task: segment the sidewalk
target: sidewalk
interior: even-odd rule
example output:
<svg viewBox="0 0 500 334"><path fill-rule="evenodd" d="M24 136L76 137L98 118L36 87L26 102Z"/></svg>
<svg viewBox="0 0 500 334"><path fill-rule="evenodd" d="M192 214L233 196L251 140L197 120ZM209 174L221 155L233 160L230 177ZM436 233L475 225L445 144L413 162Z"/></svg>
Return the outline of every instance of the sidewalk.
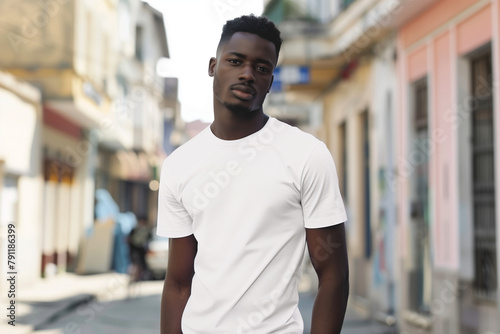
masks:
<svg viewBox="0 0 500 334"><path fill-rule="evenodd" d="M342 334L396 334L397 330L395 326L390 326L386 324L367 317L363 312L355 306L349 303L346 314L342 331Z"/></svg>
<svg viewBox="0 0 500 334"><path fill-rule="evenodd" d="M397 333L396 328L377 321L370 318L368 316L362 309L357 307L351 302L349 302L343 325L342 334L393 334ZM312 306L314 302L315 296L313 293L307 292L302 292L300 295L299 307L304 321L304 334L309 334L309 330L311 325L311 316Z"/></svg>
<svg viewBox="0 0 500 334"><path fill-rule="evenodd" d="M78 275L69 273L65 273L49 279L43 279L25 288L19 285L15 301L16 311L16 316L15 327L7 324L8 318L5 316L0 324L0 333L5 333L22 334L31 333L39 328L43 325L49 323L65 312L73 309L96 298L100 300L109 300L126 298L129 279L127 274L110 273L90 275ZM1 299L2 308L8 304L9 300L5 299Z"/></svg>
<svg viewBox="0 0 500 334"><path fill-rule="evenodd" d="M8 319L4 315L4 319L0 325L0 333L29 334L54 321L65 314L94 300L101 302L126 299L132 290L132 296L161 294L161 281L141 282L129 292L129 275L114 273L110 273L90 275L80 275L65 273L49 279L42 280L26 288L19 287L16 303L16 327L7 324ZM396 333L395 329L367 318L357 308L350 304L346 315L342 334L389 334ZM308 334L310 326L310 314L314 300L314 293L301 292L299 305L304 319L305 329L304 334ZM8 300L2 298L1 305L7 305Z"/></svg>

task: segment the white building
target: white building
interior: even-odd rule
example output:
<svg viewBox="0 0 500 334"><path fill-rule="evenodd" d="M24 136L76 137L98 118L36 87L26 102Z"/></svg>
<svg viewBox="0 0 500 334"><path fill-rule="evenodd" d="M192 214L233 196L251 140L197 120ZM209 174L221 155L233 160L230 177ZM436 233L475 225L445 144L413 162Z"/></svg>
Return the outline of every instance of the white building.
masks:
<svg viewBox="0 0 500 334"><path fill-rule="evenodd" d="M154 209L155 193L148 184L155 178L154 171L162 157L164 89L163 80L156 76L156 61L162 57L169 57L162 14L140 0L68 1L57 0L45 2L4 0L0 3L0 26L9 28L0 37L0 68L39 88L38 96L32 104L41 103L41 108L37 109L38 127L34 130L33 116L22 116L27 111L17 111L15 120L25 122L24 130L15 134L24 137L15 155L23 156L19 163L29 161L38 169L40 188L27 197L25 206L32 203L34 210L21 210L18 205L6 219L24 219L30 214L30 224L37 227L35 240L26 247L37 249L39 255L30 255L26 263L39 276L76 269L81 239L94 225L95 188L105 186L110 190L123 211L132 211L137 214L146 214ZM5 183L9 190L14 183L24 186L25 180L15 177L17 181L11 179L13 158L4 159ZM28 139L34 141L30 151L25 148ZM20 174L27 173L23 165ZM12 126L8 130L21 128Z"/></svg>
<svg viewBox="0 0 500 334"><path fill-rule="evenodd" d="M40 91L34 87L18 80L10 74L0 71L0 220L0 265L5 273L7 266L8 235L14 235L16 249L11 260L15 270L10 270L18 273L17 278L17 286L31 283L39 277L41 262L40 254L41 242L40 237L41 231L40 218L42 214L42 198L43 180L40 162L42 153L41 136L41 130L42 116ZM6 279L1 279L0 290L6 291ZM14 233L8 233L10 223L14 225Z"/></svg>

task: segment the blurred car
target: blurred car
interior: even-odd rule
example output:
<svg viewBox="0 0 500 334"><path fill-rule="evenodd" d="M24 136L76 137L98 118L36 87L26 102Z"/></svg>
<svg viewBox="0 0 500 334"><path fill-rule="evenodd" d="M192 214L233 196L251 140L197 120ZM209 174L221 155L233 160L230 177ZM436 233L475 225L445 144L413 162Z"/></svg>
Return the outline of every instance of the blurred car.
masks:
<svg viewBox="0 0 500 334"><path fill-rule="evenodd" d="M162 279L165 277L168 263L169 243L169 239L164 237L158 236L155 230L153 230L153 235L151 240L149 244L148 250L146 256L146 261L148 268L151 272L154 279Z"/></svg>

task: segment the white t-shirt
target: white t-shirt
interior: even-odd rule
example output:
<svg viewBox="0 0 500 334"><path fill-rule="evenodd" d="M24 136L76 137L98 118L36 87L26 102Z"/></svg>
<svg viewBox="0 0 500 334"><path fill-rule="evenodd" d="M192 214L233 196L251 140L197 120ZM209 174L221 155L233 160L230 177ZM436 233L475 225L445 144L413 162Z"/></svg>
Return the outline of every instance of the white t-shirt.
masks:
<svg viewBox="0 0 500 334"><path fill-rule="evenodd" d="M336 169L331 154L322 142L296 128L270 117L265 126L257 132L239 140L222 140L215 136L209 127L175 151L165 160L161 174L157 234L172 238L194 235L199 245L194 264L195 272L192 283L191 294L182 317L183 334L303 333L303 322L298 307L298 288L300 268L305 249L305 228L319 228L346 222L346 214L339 190Z"/></svg>

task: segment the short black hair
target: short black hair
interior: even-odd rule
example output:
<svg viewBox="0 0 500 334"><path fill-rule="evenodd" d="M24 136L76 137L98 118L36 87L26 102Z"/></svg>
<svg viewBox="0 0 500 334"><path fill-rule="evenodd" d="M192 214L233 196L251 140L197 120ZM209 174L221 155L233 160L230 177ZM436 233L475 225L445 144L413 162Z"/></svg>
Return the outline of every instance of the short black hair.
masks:
<svg viewBox="0 0 500 334"><path fill-rule="evenodd" d="M234 19L227 21L223 28L220 40L218 45L218 49L233 36L234 33L239 32L245 32L254 34L273 43L276 51L276 57L278 57L282 42L279 30L274 23L264 16L256 16L253 14L248 15L244 15Z"/></svg>

